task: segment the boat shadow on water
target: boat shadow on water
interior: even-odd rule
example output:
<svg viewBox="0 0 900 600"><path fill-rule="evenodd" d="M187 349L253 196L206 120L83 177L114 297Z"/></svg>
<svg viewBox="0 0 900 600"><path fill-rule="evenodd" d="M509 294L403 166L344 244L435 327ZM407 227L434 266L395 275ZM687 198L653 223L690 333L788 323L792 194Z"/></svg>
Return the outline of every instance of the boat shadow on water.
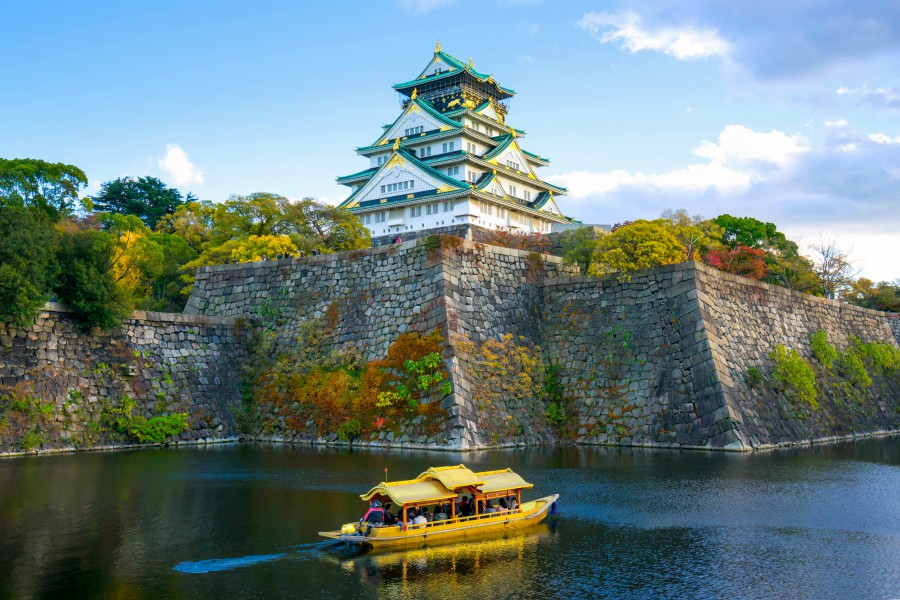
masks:
<svg viewBox="0 0 900 600"><path fill-rule="evenodd" d="M521 531L511 531L501 537L489 533L482 536L471 536L463 540L434 541L413 549L377 549L335 541L324 541L292 546L285 552L183 562L173 567L176 572L187 574L199 574L216 573L251 567L282 560L320 560L338 567L347 574L358 573L362 583L375 585L394 582L403 584L471 575L499 574L520 577L526 561L540 543L550 540L555 534L556 522L552 521Z"/></svg>
<svg viewBox="0 0 900 600"><path fill-rule="evenodd" d="M338 566L347 574L358 574L361 584L376 586L397 584L423 586L422 592L473 577L483 581L490 581L500 589L505 585L520 581L537 565L534 558L538 544L552 543L556 532L556 521L552 520L524 530L511 531L499 537L494 533L468 537L464 540L433 541L425 545L411 549L372 548L342 544L317 553L319 559Z"/></svg>

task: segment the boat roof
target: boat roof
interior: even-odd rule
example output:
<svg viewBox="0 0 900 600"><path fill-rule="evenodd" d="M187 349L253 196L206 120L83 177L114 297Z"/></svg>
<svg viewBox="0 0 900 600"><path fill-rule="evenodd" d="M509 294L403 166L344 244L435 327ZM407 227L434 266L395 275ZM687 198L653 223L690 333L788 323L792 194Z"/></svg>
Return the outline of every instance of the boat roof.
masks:
<svg viewBox="0 0 900 600"><path fill-rule="evenodd" d="M457 490L462 487L477 486L483 485L484 481L464 465L460 464L455 466L433 467L424 472L417 477L417 480L424 480L431 479L439 481L449 490Z"/></svg>
<svg viewBox="0 0 900 600"><path fill-rule="evenodd" d="M388 483L383 482L373 488L368 492L359 497L367 501L377 496L390 498L396 505L403 505L430 502L435 502L455 498L457 494L447 488L437 480L410 480Z"/></svg>
<svg viewBox="0 0 900 600"><path fill-rule="evenodd" d="M479 486L479 490L483 493L488 493L498 491L525 489L532 488L533 484L527 482L520 476L507 467L507 469L476 473L485 483Z"/></svg>
<svg viewBox="0 0 900 600"><path fill-rule="evenodd" d="M474 486L482 493L489 493L498 491L526 489L534 486L509 468L505 469L475 473L461 464L456 466L432 467L418 476L415 480L410 480L391 482L382 482L364 494L360 495L363 500L368 501L377 497L384 500L388 498L398 506L442 501L457 497L458 488Z"/></svg>

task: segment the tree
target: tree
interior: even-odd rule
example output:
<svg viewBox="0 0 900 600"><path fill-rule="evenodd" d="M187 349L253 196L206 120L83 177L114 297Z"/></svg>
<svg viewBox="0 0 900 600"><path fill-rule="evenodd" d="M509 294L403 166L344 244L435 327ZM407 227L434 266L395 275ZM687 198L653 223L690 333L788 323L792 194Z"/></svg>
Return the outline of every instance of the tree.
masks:
<svg viewBox="0 0 900 600"><path fill-rule="evenodd" d="M820 238L820 240L811 246L815 267L815 271L821 281L821 285L826 298L836 299L850 290L854 279L859 271L853 267L849 251L845 251L838 247L835 241Z"/></svg>
<svg viewBox="0 0 900 600"><path fill-rule="evenodd" d="M136 179L129 177L124 177L103 183L98 194L89 198L95 211L116 213L136 216L152 230L163 216L173 214L183 202L181 193L176 189L167 187L161 180L148 176Z"/></svg>
<svg viewBox="0 0 900 600"><path fill-rule="evenodd" d="M78 167L61 163L51 163L36 159L0 159L0 206L33 207L43 212L54 222L70 214L78 197L79 189L87 184L87 177Z"/></svg>
<svg viewBox="0 0 900 600"><path fill-rule="evenodd" d="M112 270L111 260L116 242L113 234L103 230L90 220L69 220L60 229L60 249L58 255L60 269L55 288L57 297L74 309L79 317L88 325L111 329L119 325L121 319L126 317L132 309L120 287L116 285Z"/></svg>
<svg viewBox="0 0 900 600"><path fill-rule="evenodd" d="M54 230L47 224L36 209L11 206L0 206L0 320L21 326L31 324L45 301L57 270L55 254L56 238Z"/></svg>
<svg viewBox="0 0 900 600"><path fill-rule="evenodd" d="M656 222L638 220L622 226L609 235L601 239L594 257L594 261L589 270L589 275L603 275L611 273L625 274L629 272L679 262L683 259L685 248L668 228Z"/></svg>
<svg viewBox="0 0 900 600"><path fill-rule="evenodd" d="M900 278L892 283L884 281L876 284L866 278L860 278L852 284L851 288L843 293L841 298L852 304L881 311L900 312Z"/></svg>
<svg viewBox="0 0 900 600"><path fill-rule="evenodd" d="M739 245L754 248L761 248L766 249L774 247L781 247L786 239L783 233L777 231L775 224L767 222L763 222L751 217L735 217L727 214L723 214L713 219L716 224L723 229L722 238L723 243L733 248Z"/></svg>
<svg viewBox="0 0 900 600"><path fill-rule="evenodd" d="M695 260L707 253L710 248L720 243L724 232L723 228L711 220L707 220L699 215L689 215L685 209L665 209L657 222L670 228L678 241L685 247L683 260Z"/></svg>
<svg viewBox="0 0 900 600"><path fill-rule="evenodd" d="M161 232L170 234L180 237L196 252L200 252L206 242L212 241L216 227L215 217L217 209L216 205L209 200L203 201L189 201L177 207L174 213L163 216L157 224L156 229Z"/></svg>
<svg viewBox="0 0 900 600"><path fill-rule="evenodd" d="M733 249L726 246L720 246L710 249L706 257L706 263L713 267L726 272L758 280L764 278L766 271L765 250L739 245Z"/></svg>
<svg viewBox="0 0 900 600"><path fill-rule="evenodd" d="M588 273L600 240L606 234L597 227L585 226L565 231L560 236L560 244L565 264L577 264L582 274Z"/></svg>

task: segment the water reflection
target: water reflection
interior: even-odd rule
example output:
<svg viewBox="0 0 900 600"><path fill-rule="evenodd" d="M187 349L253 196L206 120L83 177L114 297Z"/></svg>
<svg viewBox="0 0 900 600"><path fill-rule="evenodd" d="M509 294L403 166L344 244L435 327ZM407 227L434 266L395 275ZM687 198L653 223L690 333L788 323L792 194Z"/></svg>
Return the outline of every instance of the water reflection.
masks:
<svg viewBox="0 0 900 600"><path fill-rule="evenodd" d="M523 449L452 456L413 452L347 452L342 450L244 446L134 451L0 460L0 598L88 597L169 598L270 597L393 598L641 597L794 597L827 598L894 597L900 587L900 438L745 455L608 448ZM510 467L536 485L533 497L560 492L560 516L546 526L501 538L400 551L357 553L317 537L318 530L360 518L365 505L358 496L382 478L385 466L396 479L416 476L429 466L463 462L477 471Z"/></svg>
<svg viewBox="0 0 900 600"><path fill-rule="evenodd" d="M446 597L454 595L454 590L471 590L474 582L478 582L479 597L501 597L535 575L533 556L538 545L551 543L551 526L543 523L525 531L512 533L500 538L488 535L468 538L465 542L453 541L405 550L385 550L363 551L351 546L338 554L322 553L321 559L338 564L345 573L358 575L360 584L373 589L401 591L404 597Z"/></svg>

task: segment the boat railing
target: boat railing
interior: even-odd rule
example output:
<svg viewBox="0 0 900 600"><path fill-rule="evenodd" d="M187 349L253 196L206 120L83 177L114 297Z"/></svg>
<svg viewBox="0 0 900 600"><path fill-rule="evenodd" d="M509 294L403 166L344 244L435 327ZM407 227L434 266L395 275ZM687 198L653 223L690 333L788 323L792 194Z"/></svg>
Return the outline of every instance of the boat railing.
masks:
<svg viewBox="0 0 900 600"><path fill-rule="evenodd" d="M441 526L451 524L460 524L472 522L487 518L500 517L506 515L522 514L521 506L517 508L503 511L488 513L483 513L462 517L458 516L453 518L442 519L437 521L430 521L425 523L415 524L408 524L405 528L409 530L428 529L437 526ZM395 526L399 527L403 530L403 522L398 522Z"/></svg>

